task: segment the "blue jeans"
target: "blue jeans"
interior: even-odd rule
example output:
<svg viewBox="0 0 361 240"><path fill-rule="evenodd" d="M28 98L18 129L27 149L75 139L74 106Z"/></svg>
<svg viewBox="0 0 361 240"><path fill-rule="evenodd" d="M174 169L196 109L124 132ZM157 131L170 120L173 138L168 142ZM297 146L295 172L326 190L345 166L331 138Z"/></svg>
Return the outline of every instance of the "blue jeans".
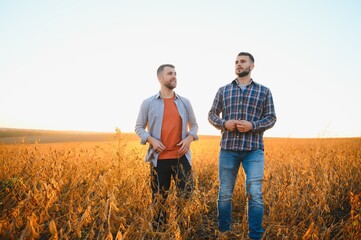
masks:
<svg viewBox="0 0 361 240"><path fill-rule="evenodd" d="M249 236L252 239L261 239L263 231L264 231L262 226L264 207L262 197L262 184L264 173L264 151L260 149L259 150L247 151L237 151L221 150L219 157L219 180L220 184L218 198L218 224L219 230L223 232L231 229L232 197L239 168L242 163L246 179L246 196L248 196L248 214Z"/></svg>

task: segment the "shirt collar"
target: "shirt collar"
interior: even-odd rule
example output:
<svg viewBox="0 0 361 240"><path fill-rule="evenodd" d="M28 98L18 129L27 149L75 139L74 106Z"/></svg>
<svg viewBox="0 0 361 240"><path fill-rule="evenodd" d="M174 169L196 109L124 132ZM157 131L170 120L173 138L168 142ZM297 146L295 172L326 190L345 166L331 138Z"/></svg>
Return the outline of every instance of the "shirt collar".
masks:
<svg viewBox="0 0 361 240"><path fill-rule="evenodd" d="M156 97L157 98L161 98L160 91L156 94L155 98ZM179 95L175 92L174 91L175 95L175 99L178 99L179 97Z"/></svg>
<svg viewBox="0 0 361 240"><path fill-rule="evenodd" d="M237 78L233 80L232 83L233 84L237 86L238 86L238 82ZM245 86L248 86L254 84L254 82L252 78L250 79L250 83L247 85Z"/></svg>

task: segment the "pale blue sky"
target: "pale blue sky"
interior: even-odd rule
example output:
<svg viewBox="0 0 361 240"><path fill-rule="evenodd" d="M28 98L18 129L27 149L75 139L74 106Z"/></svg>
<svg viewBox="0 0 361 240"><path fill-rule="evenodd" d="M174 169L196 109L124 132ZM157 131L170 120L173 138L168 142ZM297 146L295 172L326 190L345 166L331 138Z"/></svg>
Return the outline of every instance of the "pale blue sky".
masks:
<svg viewBox="0 0 361 240"><path fill-rule="evenodd" d="M361 1L356 0L298 1L294 0L274 1L246 1L240 0L226 1L159 1L10 1L0 0L0 127L73 130L113 131L117 126L124 132L133 132L141 100L158 92L159 84L155 73L159 64L170 63L175 64L178 77L178 86L175 91L191 100L200 128L199 133L216 135L220 132L208 123L207 116L215 94L219 87L235 79L234 60L239 51L249 51L255 56L256 66L252 74L254 80L269 87L273 94L278 120L274 128L266 132L266 136L275 137L348 137L361 136L361 80Z"/></svg>

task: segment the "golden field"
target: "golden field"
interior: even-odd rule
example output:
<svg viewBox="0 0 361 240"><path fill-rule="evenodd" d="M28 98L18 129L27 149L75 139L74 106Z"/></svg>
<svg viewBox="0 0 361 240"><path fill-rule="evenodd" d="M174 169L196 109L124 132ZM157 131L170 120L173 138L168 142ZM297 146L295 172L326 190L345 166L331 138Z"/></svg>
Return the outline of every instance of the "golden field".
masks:
<svg viewBox="0 0 361 240"><path fill-rule="evenodd" d="M217 166L219 147L219 138L203 137L192 144L193 166L196 187L192 198L186 202L177 199L172 188L167 203L170 221L162 232L155 232L150 224L153 212L149 180L149 164L144 162L146 146L140 145L138 140L118 133L114 140L99 142L78 142L31 144L0 144L0 239L228 239L247 239L247 215L243 173L239 176L233 199L233 232L226 237L219 234L217 230L217 207L218 179ZM361 138L347 139L265 139L265 153L266 159L263 192L265 208L264 223L265 232L264 239L361 239Z"/></svg>

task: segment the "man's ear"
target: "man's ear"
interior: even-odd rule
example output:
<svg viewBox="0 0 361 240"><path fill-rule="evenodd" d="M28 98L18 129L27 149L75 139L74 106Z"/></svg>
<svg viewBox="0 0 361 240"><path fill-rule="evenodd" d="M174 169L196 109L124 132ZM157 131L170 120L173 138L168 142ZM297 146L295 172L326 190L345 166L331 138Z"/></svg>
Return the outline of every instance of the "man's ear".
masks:
<svg viewBox="0 0 361 240"><path fill-rule="evenodd" d="M252 71L255 66L253 62L250 66L250 67Z"/></svg>

